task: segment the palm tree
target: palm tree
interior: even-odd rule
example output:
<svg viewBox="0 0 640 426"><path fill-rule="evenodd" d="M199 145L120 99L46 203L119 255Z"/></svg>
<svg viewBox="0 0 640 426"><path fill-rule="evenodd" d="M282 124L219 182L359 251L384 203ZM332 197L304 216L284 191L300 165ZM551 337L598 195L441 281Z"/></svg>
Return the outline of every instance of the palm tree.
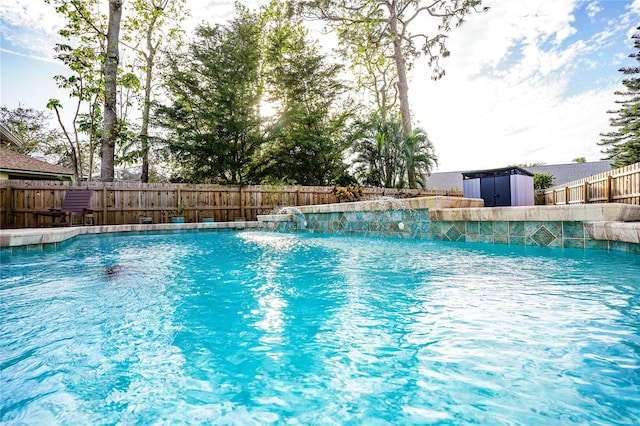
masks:
<svg viewBox="0 0 640 426"><path fill-rule="evenodd" d="M409 188L423 188L426 182L426 178L430 175L435 165L437 165L437 157L435 154L435 149L433 144L429 139L425 131L420 128L416 128L405 138L403 146L404 162L408 174L406 174Z"/></svg>
<svg viewBox="0 0 640 426"><path fill-rule="evenodd" d="M409 136L405 136L402 119L398 116L387 120L382 119L380 114L375 114L363 127L359 138L357 138L353 146L353 150L356 154L355 164L357 164L356 175L365 185L401 188L405 187L414 188L423 187L427 177L437 163L437 158L434 152L434 147L423 129L415 129Z"/></svg>
<svg viewBox="0 0 640 426"><path fill-rule="evenodd" d="M395 187L398 180L398 173L402 166L401 161L402 154L401 149L403 137L403 125L401 119L383 120L380 115L375 114L370 121L364 124L359 138L354 143L353 150L356 154L355 162L358 166L356 174L366 185L388 187Z"/></svg>

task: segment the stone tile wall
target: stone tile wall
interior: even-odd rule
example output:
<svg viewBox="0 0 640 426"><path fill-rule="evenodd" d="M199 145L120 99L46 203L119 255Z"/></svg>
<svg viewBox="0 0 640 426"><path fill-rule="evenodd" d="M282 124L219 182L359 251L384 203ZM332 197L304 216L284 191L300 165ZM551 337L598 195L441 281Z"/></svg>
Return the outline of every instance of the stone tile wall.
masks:
<svg viewBox="0 0 640 426"><path fill-rule="evenodd" d="M389 236L405 238L414 238L431 239L430 220L427 210L410 210L368 211L317 213L305 214L307 225L305 229L311 232L330 234L365 235L370 236Z"/></svg>
<svg viewBox="0 0 640 426"><path fill-rule="evenodd" d="M628 242L598 239L593 239L588 232L588 223L580 221L434 221L431 226L433 238L448 241L479 242L502 244L511 244L533 246L593 249L620 250L632 252L640 254L640 244Z"/></svg>
<svg viewBox="0 0 640 426"><path fill-rule="evenodd" d="M444 208L440 206L426 205L416 208L397 206L391 210L355 210L350 207L340 212L340 205L332 205L333 211L327 207L305 211L303 221L281 223L273 222L264 224L269 228L286 231L297 230L327 234L342 234L443 240L447 241L478 242L532 246L616 250L640 253L640 222L604 222L602 226L594 225L593 220L601 218L633 219L638 212L633 206L573 206L547 209L533 208ZM619 224L636 223L629 226Z"/></svg>

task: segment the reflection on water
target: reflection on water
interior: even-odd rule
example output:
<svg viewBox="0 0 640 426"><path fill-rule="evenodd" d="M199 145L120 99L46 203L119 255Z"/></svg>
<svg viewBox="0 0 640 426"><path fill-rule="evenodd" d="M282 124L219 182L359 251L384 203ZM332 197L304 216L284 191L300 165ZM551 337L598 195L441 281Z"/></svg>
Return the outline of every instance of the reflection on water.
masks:
<svg viewBox="0 0 640 426"><path fill-rule="evenodd" d="M0 345L3 424L173 423L254 424L279 423L318 424L418 424L422 423L477 424L630 424L639 423L640 360L640 258L629 254L542 248L452 244L435 242L250 232L198 232L158 235L79 238L61 250L3 255L0 285L1 316Z"/></svg>

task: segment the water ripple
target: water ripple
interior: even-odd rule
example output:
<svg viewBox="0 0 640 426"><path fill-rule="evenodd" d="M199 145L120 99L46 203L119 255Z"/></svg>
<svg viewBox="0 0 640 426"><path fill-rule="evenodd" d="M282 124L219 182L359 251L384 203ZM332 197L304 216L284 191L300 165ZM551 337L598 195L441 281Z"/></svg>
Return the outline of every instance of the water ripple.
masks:
<svg viewBox="0 0 640 426"><path fill-rule="evenodd" d="M280 424L639 424L637 397L640 392L640 287L635 277L640 273L638 257L616 253L454 244L420 241L223 232L79 239L61 251L12 255L3 267L0 282L1 423L6 424Z"/></svg>

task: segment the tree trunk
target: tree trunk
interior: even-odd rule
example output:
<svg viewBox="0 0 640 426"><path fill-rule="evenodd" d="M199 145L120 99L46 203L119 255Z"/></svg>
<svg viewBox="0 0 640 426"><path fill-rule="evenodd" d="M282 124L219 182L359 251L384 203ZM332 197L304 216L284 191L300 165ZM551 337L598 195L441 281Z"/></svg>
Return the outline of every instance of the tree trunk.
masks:
<svg viewBox="0 0 640 426"><path fill-rule="evenodd" d="M153 56L147 56L147 63L144 101L142 115L142 120L140 137L141 139L142 162L141 181L144 183L148 183L149 179L149 137L148 133L150 113L152 81Z"/></svg>
<svg viewBox="0 0 640 426"><path fill-rule="evenodd" d="M62 121L59 110L58 106L50 102L51 108L53 108L56 114L59 123L62 129L66 139L69 145L72 163L74 170L75 177L76 181L81 181L81 172L78 165L78 159L76 153L73 143Z"/></svg>
<svg viewBox="0 0 640 426"><path fill-rule="evenodd" d="M116 109L117 83L116 81L119 58L119 51L118 47L119 41L120 24L124 0L109 0L109 17L107 37L107 48L104 68L105 90L104 113L104 126L101 144L101 181L106 182L110 182L114 181L114 165L115 143L117 137L118 127Z"/></svg>
<svg viewBox="0 0 640 426"><path fill-rule="evenodd" d="M416 189L417 187L417 178L416 169L414 164L413 161L410 161L407 167L407 171L408 187L411 189Z"/></svg>
<svg viewBox="0 0 640 426"><path fill-rule="evenodd" d="M394 52L394 58L397 70L398 84L397 82L400 105L400 110L403 122L404 130L406 136L410 135L412 130L408 93L408 87L406 63L402 50L402 40L398 31L398 20L395 9L390 19L390 25L394 38L393 42Z"/></svg>
<svg viewBox="0 0 640 426"><path fill-rule="evenodd" d="M156 14L147 31L146 38L147 50L148 52L145 56L146 63L145 86L144 101L143 105L141 131L140 135L141 139L142 162L141 181L148 184L149 178L149 137L148 133L150 113L153 72L154 63L158 45L154 46L152 37L157 18ZM163 9L166 5L166 2L162 7Z"/></svg>
<svg viewBox="0 0 640 426"><path fill-rule="evenodd" d="M97 144L97 132L95 131L97 115L96 114L96 106L99 100L98 98L98 94L96 94L93 99L90 106L90 126L89 149L89 157L88 174L87 181L93 181L93 177L94 161L96 152Z"/></svg>
<svg viewBox="0 0 640 426"><path fill-rule="evenodd" d="M391 12L390 25L394 38L393 40L394 54L394 59L396 64L398 80L398 93L400 105L400 111L403 122L404 134L406 139L412 134L412 127L410 110L408 92L408 85L406 63L402 50L402 40L398 31L398 19L396 10L394 6ZM407 165L407 177L409 189L416 187L416 175L415 166L411 160Z"/></svg>

